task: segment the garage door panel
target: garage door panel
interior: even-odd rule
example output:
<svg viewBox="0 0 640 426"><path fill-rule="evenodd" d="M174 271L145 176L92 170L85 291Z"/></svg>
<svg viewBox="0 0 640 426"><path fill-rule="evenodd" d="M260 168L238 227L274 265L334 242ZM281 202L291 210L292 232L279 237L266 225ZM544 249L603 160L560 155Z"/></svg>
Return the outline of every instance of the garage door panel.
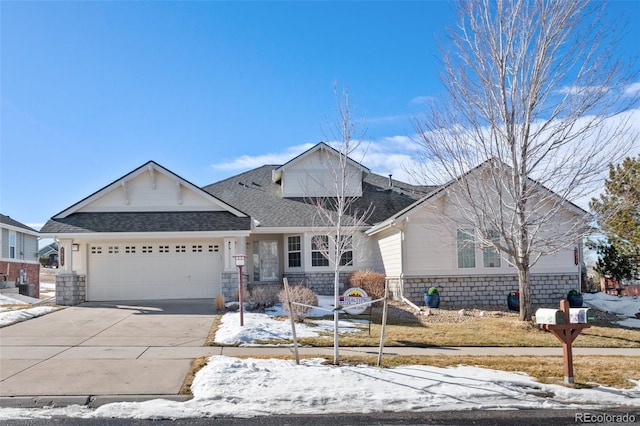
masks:
<svg viewBox="0 0 640 426"><path fill-rule="evenodd" d="M95 244L90 246L88 275L87 280L87 299L95 301L108 300L139 300L185 298L205 298L214 297L221 293L222 254L218 249L222 244L213 242L207 244L197 243L188 244L179 242L158 244L159 243L141 242L115 245Z"/></svg>

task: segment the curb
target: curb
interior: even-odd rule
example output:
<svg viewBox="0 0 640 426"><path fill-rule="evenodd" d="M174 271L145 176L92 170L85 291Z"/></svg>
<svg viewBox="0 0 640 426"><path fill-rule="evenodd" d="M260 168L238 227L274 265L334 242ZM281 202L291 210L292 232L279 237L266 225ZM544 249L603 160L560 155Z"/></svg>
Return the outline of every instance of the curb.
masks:
<svg viewBox="0 0 640 426"><path fill-rule="evenodd" d="M31 396L9 397L0 397L0 408L42 408L65 407L73 405L85 406L88 408L96 408L106 404L118 402L142 402L157 399L161 399L179 402L183 402L194 398L190 395L91 395L87 396Z"/></svg>

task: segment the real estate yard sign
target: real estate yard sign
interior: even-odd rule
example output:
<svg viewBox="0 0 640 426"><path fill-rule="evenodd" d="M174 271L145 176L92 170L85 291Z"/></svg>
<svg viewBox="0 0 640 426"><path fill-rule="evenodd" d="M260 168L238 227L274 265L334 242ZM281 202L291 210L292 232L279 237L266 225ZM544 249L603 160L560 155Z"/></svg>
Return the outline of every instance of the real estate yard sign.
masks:
<svg viewBox="0 0 640 426"><path fill-rule="evenodd" d="M343 294L340 298L340 304L345 312L351 315L358 315L363 313L370 305L371 299L363 289L359 288L348 288Z"/></svg>

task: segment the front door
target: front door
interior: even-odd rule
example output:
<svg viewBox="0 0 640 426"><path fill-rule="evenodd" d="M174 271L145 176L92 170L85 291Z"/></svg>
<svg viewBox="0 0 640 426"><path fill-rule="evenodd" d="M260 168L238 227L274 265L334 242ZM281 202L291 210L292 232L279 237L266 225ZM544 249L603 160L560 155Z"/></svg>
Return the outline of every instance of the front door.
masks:
<svg viewBox="0 0 640 426"><path fill-rule="evenodd" d="M278 241L274 240L262 240L253 242L253 261L254 281L279 281L279 277Z"/></svg>

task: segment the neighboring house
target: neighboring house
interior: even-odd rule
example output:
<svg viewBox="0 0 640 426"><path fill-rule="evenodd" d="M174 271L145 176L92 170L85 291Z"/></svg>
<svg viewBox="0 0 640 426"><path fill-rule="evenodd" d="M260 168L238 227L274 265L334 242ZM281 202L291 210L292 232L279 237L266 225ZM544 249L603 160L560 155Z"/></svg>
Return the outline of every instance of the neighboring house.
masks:
<svg viewBox="0 0 640 426"><path fill-rule="evenodd" d="M246 272L251 286L281 284L283 278L312 287L319 294L333 293L333 269L314 243L317 236L330 234L334 230L319 226L315 209L308 200L333 195L331 177L326 168L341 154L323 142L282 165L265 165L200 189L154 162L149 162L53 217L42 230L43 236L57 238L61 248L57 292L70 295L64 303L78 303L84 300L147 299L234 296L239 281L233 257L238 254L247 254ZM458 246L459 234L454 223L431 223L433 205L446 209L445 187L416 186L371 173L369 169L350 159L346 176L357 208L373 207L372 214L353 238L353 247L341 269L342 283L354 270L371 269L385 273L394 296L421 303L423 290L432 285L439 287L443 303L454 305L505 305L507 293L518 288L516 270L498 255L476 246L461 251ZM573 244L581 250L580 242L568 242L567 248L543 260L533 270L533 303L556 305L569 289L578 287L578 267L574 265Z"/></svg>
<svg viewBox="0 0 640 426"><path fill-rule="evenodd" d="M55 242L41 248L38 253L39 259L41 262L42 266L49 267L58 268L58 246Z"/></svg>
<svg viewBox="0 0 640 426"><path fill-rule="evenodd" d="M38 232L6 215L0 214L0 280L13 284L1 283L5 286L19 286L20 293L34 297L39 297L39 271L40 265L38 261Z"/></svg>

